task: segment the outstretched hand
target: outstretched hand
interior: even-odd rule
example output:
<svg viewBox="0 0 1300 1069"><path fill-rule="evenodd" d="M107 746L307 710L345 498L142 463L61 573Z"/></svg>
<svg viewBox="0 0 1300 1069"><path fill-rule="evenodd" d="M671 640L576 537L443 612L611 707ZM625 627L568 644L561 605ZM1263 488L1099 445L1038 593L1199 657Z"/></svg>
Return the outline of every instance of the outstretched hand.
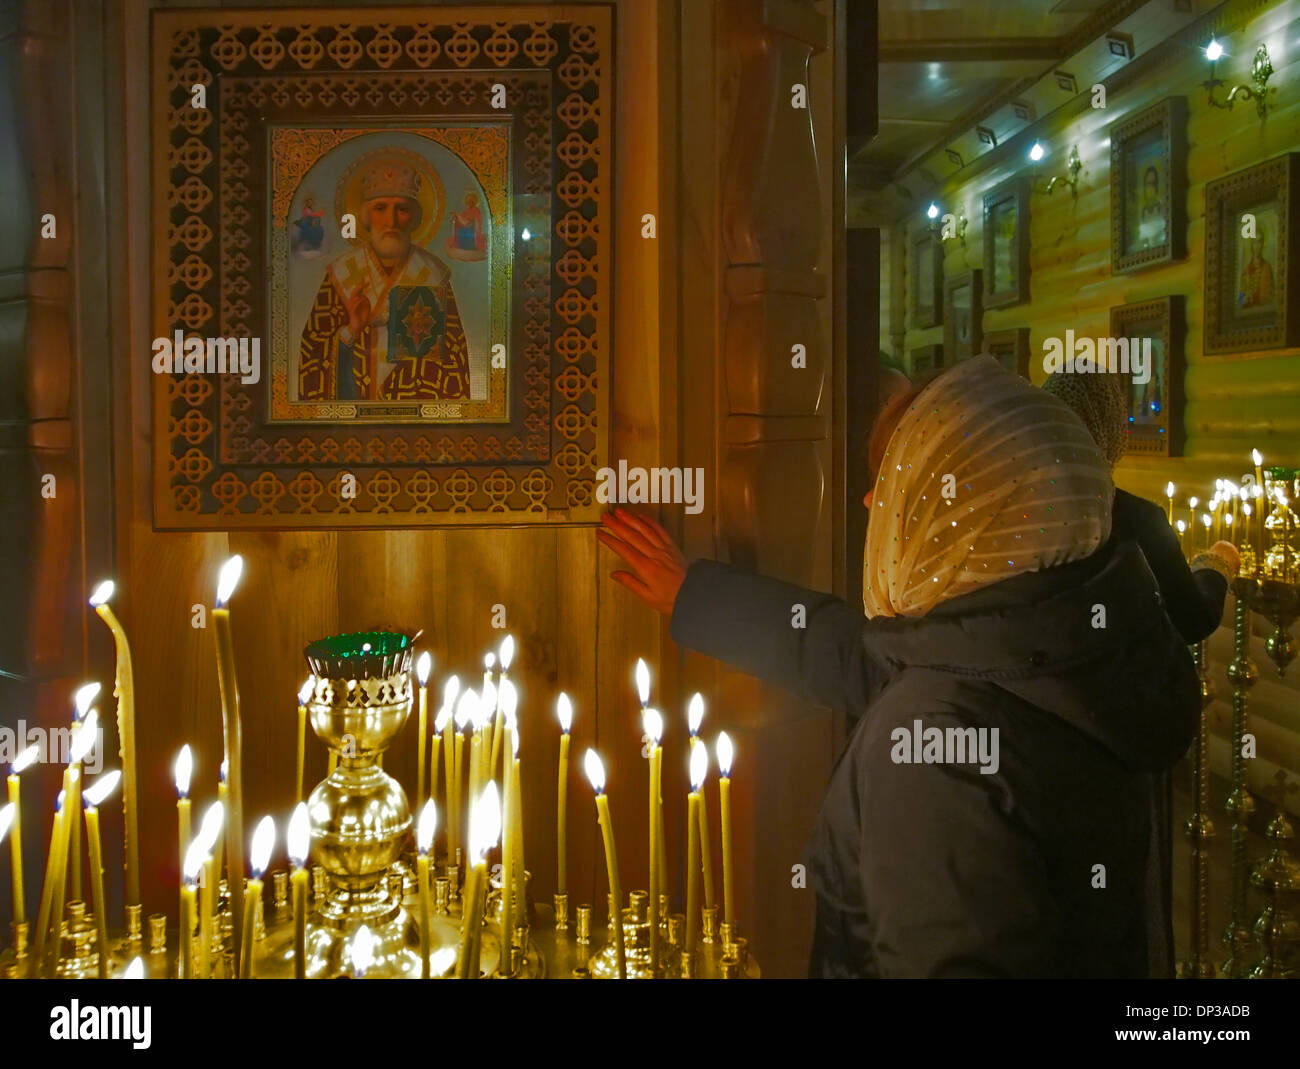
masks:
<svg viewBox="0 0 1300 1069"><path fill-rule="evenodd" d="M630 571L614 571L612 578L630 590L648 605L665 615L671 615L679 589L685 579L686 563L680 550L662 526L649 516L638 516L618 507L602 517L603 528L596 533L599 541L612 550L630 567Z"/></svg>

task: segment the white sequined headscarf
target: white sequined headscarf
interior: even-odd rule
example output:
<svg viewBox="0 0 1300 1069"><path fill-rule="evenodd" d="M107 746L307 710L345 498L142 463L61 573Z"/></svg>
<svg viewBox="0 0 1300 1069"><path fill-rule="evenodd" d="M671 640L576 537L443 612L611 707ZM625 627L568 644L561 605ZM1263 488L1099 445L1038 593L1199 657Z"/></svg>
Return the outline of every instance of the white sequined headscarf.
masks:
<svg viewBox="0 0 1300 1069"><path fill-rule="evenodd" d="M1113 487L1105 458L1077 416L1061 401L1005 369L991 356L981 356L959 364L930 383L905 411L890 439L875 483L864 557L864 608L867 616L922 616L939 603L1019 574L1041 570L1088 557L1109 537Z"/></svg>

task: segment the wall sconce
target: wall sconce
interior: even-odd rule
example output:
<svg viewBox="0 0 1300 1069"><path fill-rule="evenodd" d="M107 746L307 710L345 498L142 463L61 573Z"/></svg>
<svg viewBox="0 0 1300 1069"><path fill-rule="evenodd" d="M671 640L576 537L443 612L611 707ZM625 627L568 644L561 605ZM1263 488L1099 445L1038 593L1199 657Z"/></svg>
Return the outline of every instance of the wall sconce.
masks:
<svg viewBox="0 0 1300 1069"><path fill-rule="evenodd" d="M1071 147L1066 166L1066 173L1054 175L1045 180L1035 174L1035 180L1041 187L1035 191L1050 195L1058 184L1070 186L1073 199L1077 199L1077 187L1082 164L1076 144ZM1031 161L1036 164L1046 156L1046 150L1041 142L1035 141L1028 154Z"/></svg>
<svg viewBox="0 0 1300 1069"><path fill-rule="evenodd" d="M1216 99L1216 91L1226 83L1215 76L1216 63L1223 54L1223 47L1213 38L1204 51L1211 64L1211 78L1202 84L1207 92L1208 104L1218 108L1231 110L1236 99L1255 100L1258 115L1262 120L1268 113L1268 95L1275 91L1266 84L1274 72L1266 46L1261 44L1257 50L1251 68L1252 85L1238 84L1232 87L1224 100Z"/></svg>

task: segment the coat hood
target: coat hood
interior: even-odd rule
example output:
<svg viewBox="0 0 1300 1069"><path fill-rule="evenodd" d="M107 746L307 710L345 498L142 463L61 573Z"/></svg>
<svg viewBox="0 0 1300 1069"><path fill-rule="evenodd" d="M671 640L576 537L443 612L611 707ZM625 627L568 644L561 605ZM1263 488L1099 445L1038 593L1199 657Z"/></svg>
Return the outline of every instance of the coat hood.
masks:
<svg viewBox="0 0 1300 1069"><path fill-rule="evenodd" d="M992 683L1066 723L1107 748L1130 770L1150 772L1169 768L1183 755L1193 738L1200 704L1199 683L1190 654L1166 612L1156 582L1139 547L1131 541L1111 542L1087 560L1011 579L947 602L922 618L875 619L869 629L868 650L898 671L918 667Z"/></svg>

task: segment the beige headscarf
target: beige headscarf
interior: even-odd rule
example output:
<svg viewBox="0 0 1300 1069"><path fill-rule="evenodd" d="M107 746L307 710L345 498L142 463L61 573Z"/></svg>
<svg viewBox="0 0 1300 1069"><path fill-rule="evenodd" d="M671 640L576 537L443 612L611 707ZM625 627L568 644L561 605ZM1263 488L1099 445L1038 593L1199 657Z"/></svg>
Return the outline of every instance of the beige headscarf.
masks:
<svg viewBox="0 0 1300 1069"><path fill-rule="evenodd" d="M1059 400L1003 368L989 355L961 363L930 383L910 405L890 438L875 486L864 558L864 606L867 616L922 616L940 602L1022 573L1036 571L1088 557L1109 537L1113 488L1105 460L1080 420Z"/></svg>
<svg viewBox="0 0 1300 1069"><path fill-rule="evenodd" d="M1042 388L1064 402L1082 421L1103 453L1112 469L1126 450L1128 438L1128 409L1127 396L1129 381L1127 376L1110 372L1057 372L1048 377Z"/></svg>

